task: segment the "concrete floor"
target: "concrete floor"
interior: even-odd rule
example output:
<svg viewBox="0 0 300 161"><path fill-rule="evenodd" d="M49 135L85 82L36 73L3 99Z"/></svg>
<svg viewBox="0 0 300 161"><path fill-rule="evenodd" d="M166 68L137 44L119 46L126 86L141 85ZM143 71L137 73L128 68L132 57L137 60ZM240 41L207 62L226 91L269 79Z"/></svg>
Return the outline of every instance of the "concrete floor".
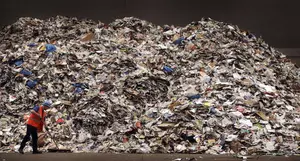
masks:
<svg viewBox="0 0 300 161"><path fill-rule="evenodd" d="M217 155L219 156L211 155L187 154L110 154L104 153L106 154L96 153L56 153L47 153L36 155L32 155L31 153L27 153L23 155L16 153L0 153L0 161L32 161L36 160L43 161L171 161L178 158L182 158L181 161L229 161L242 160L242 158L237 158L232 156L224 155ZM290 161L300 161L300 156L291 156L287 157L283 156L264 156L256 157L252 156L246 160L261 161Z"/></svg>

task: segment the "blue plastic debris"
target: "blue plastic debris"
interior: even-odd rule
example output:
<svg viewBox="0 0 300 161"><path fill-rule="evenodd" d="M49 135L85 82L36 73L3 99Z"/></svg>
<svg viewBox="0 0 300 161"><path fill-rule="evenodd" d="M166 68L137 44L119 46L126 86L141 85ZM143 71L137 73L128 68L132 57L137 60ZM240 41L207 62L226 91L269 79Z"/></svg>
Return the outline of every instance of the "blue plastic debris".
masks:
<svg viewBox="0 0 300 161"><path fill-rule="evenodd" d="M28 80L26 83L26 86L30 88L33 88L37 85L38 81L37 80L33 80L32 82L32 80Z"/></svg>
<svg viewBox="0 0 300 161"><path fill-rule="evenodd" d="M195 94L197 95L188 96L187 98L190 100L197 99L201 97L200 94Z"/></svg>
<svg viewBox="0 0 300 161"><path fill-rule="evenodd" d="M31 43L26 46L30 47L36 47L38 45L35 43Z"/></svg>
<svg viewBox="0 0 300 161"><path fill-rule="evenodd" d="M74 93L82 93L83 91L83 89L79 87L76 87Z"/></svg>
<svg viewBox="0 0 300 161"><path fill-rule="evenodd" d="M22 69L20 73L21 74L25 75L23 76L28 76L32 75L32 72L29 71L25 69Z"/></svg>
<svg viewBox="0 0 300 161"><path fill-rule="evenodd" d="M14 64L17 66L21 66L24 62L24 60L22 59L16 59L15 61L14 59Z"/></svg>
<svg viewBox="0 0 300 161"><path fill-rule="evenodd" d="M73 83L75 84L71 84L75 87L75 89L74 93L82 93L84 90L85 89L89 88L88 85L89 84L83 83Z"/></svg>
<svg viewBox="0 0 300 161"><path fill-rule="evenodd" d="M76 83L72 84L74 87L85 88L89 88L87 83Z"/></svg>
<svg viewBox="0 0 300 161"><path fill-rule="evenodd" d="M45 46L46 48L46 52L52 52L56 51L56 47L54 45L50 44L46 44Z"/></svg>
<svg viewBox="0 0 300 161"><path fill-rule="evenodd" d="M173 42L175 45L183 45L183 41L186 39L182 37L178 39Z"/></svg>
<svg viewBox="0 0 300 161"><path fill-rule="evenodd" d="M215 114L217 112L215 107L211 107L209 110L210 115L211 114Z"/></svg>
<svg viewBox="0 0 300 161"><path fill-rule="evenodd" d="M172 73L174 70L171 68L167 66L164 66L163 69L166 73Z"/></svg>

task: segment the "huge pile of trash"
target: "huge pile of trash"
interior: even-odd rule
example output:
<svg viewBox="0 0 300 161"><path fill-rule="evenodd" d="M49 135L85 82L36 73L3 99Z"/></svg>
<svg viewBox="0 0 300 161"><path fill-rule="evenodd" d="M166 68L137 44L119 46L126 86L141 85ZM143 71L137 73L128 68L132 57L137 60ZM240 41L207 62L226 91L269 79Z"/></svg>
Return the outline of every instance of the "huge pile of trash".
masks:
<svg viewBox="0 0 300 161"><path fill-rule="evenodd" d="M45 20L30 18L20 18L17 22L2 29L0 35L0 124L0 151L9 152L17 149L26 130L25 118L35 105L39 105L46 99L53 101L53 106L48 112L47 123L60 148L70 148L74 152L110 152L133 153L197 153L218 154L233 153L245 155L272 154L299 154L300 128L300 70L281 53L269 46L260 38L233 25L209 19L193 22L184 27L177 27L168 25L160 26L132 17L116 20L108 25L100 22L58 16ZM41 150L56 146L48 136ZM25 151L30 151L31 147L27 146Z"/></svg>

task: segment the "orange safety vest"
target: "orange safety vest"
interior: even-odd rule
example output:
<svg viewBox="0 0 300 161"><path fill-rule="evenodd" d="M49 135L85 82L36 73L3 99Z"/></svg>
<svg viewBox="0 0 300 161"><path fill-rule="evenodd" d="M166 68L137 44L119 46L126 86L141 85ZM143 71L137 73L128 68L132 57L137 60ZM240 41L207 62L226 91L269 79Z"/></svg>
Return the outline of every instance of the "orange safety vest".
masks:
<svg viewBox="0 0 300 161"><path fill-rule="evenodd" d="M35 114L31 113L28 119L27 124L35 127L39 130L37 131L40 132L43 130L43 126L45 119L46 114L43 109L45 108L42 106L40 106L39 111L37 112L41 117L42 115L42 119L41 119L37 116Z"/></svg>

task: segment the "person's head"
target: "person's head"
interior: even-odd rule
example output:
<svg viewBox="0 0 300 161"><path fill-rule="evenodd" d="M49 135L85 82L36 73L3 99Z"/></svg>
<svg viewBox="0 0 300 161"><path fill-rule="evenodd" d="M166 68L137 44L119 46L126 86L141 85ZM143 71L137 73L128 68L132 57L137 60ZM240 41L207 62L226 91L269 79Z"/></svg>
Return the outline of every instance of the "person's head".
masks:
<svg viewBox="0 0 300 161"><path fill-rule="evenodd" d="M51 100L47 100L42 104L45 110L46 110L51 107L52 103L52 101Z"/></svg>

